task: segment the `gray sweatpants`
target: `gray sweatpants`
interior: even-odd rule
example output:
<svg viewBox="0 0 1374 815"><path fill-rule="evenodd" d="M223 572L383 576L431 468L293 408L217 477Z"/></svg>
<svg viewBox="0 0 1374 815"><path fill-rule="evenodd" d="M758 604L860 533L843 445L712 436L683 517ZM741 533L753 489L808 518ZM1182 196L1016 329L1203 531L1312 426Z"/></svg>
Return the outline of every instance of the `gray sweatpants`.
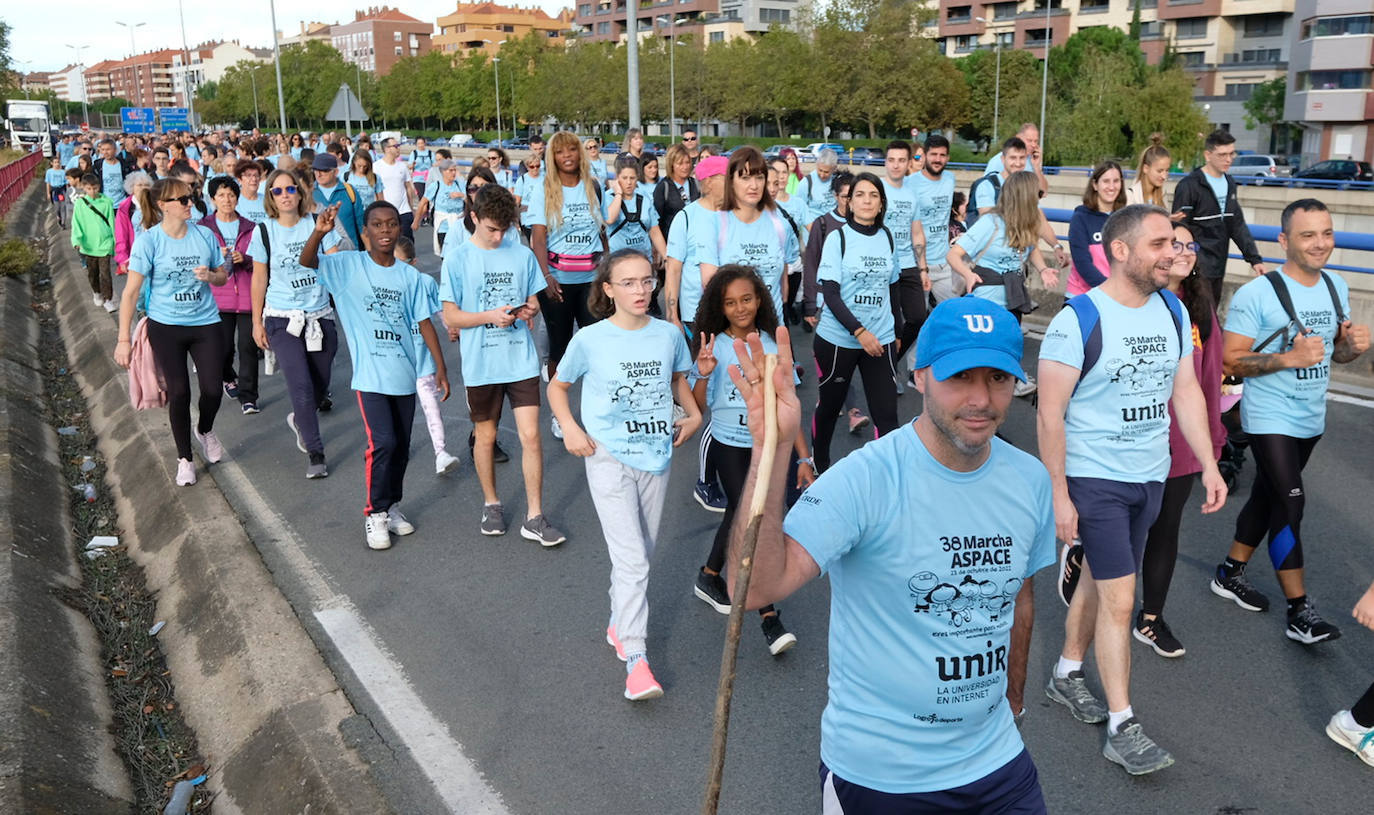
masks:
<svg viewBox="0 0 1374 815"><path fill-rule="evenodd" d="M946 263L932 265L929 270L932 284L931 295L936 304L948 299L963 296L966 285L964 279L958 274Z"/></svg>
<svg viewBox="0 0 1374 815"><path fill-rule="evenodd" d="M597 443L595 453L585 459L588 485L603 531L612 567L610 588L611 620L626 655L645 652L648 612L647 592L650 564L666 498L669 472L656 475L627 466L612 456L603 444Z"/></svg>

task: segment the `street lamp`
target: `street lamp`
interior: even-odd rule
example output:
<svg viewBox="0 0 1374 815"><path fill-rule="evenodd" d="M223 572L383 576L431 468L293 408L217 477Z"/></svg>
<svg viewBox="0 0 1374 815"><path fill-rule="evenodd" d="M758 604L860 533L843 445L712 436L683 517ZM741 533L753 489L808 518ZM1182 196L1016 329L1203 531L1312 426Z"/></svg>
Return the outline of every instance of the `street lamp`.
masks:
<svg viewBox="0 0 1374 815"><path fill-rule="evenodd" d="M628 128L638 130L641 126L639 87L639 71L638 48L637 19L640 0L626 0L626 13L628 100Z"/></svg>
<svg viewBox="0 0 1374 815"><path fill-rule="evenodd" d="M670 22L670 44L669 48L670 60L670 141L675 141L677 137L677 123L675 111L675 50L677 46L682 44L676 41L675 28L677 24L689 21L685 18L676 19L671 15L656 16L656 21L666 19Z"/></svg>
<svg viewBox="0 0 1374 815"><path fill-rule="evenodd" d="M84 62L82 55L82 51L90 46L86 45L74 45L68 44L65 46L76 51L77 65L81 79L81 99L83 107L83 121L89 130L89 117L87 99L88 98L85 75Z"/></svg>
<svg viewBox="0 0 1374 815"><path fill-rule="evenodd" d="M146 22L132 23L121 21L114 21L118 24L128 29L130 38L130 60L136 55L135 39L134 34L136 28L146 25ZM138 73L137 67L131 64L130 68L133 74L135 94L141 96L141 84Z"/></svg>
<svg viewBox="0 0 1374 815"><path fill-rule="evenodd" d="M1039 129L1041 157L1045 155L1046 132L1045 128L1047 93L1048 65L1052 35L1051 16L1052 0L1044 0L1046 5L1045 24L1045 50L1042 71L1042 94Z"/></svg>
<svg viewBox="0 0 1374 815"><path fill-rule="evenodd" d="M178 7L184 55L183 76L183 84L188 112L188 124L194 131L195 127L195 114L192 83L191 60L185 32L183 0L178 0Z"/></svg>
<svg viewBox="0 0 1374 815"><path fill-rule="evenodd" d="M998 137L1000 108L1000 46L1001 38L999 34L994 33L996 57L995 90L993 141L996 142ZM974 18L985 25L990 22L982 17Z"/></svg>
<svg viewBox="0 0 1374 815"><path fill-rule="evenodd" d="M260 130L260 121L258 101L256 86L256 71L254 65L249 68L250 81L252 89L253 104L254 108L255 129Z"/></svg>
<svg viewBox="0 0 1374 815"><path fill-rule="evenodd" d="M502 124L500 108L499 75L499 70L500 56L493 56L494 72L495 94L497 134L497 142L498 148L501 144Z"/></svg>
<svg viewBox="0 0 1374 815"><path fill-rule="evenodd" d="M269 0L270 15L273 32L273 48L280 121L280 127L284 135L286 129L283 88L281 76L280 53L277 27L275 17L275 0Z"/></svg>

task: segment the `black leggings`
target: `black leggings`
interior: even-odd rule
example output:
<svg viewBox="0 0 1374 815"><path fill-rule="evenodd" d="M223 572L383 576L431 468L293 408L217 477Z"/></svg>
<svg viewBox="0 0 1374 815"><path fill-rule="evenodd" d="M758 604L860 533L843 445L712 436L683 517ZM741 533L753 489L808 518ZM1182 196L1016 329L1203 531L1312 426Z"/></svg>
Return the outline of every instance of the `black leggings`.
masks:
<svg viewBox="0 0 1374 815"><path fill-rule="evenodd" d="M1249 498L1237 518L1235 540L1250 549L1257 547L1268 533L1270 560L1277 572L1303 568L1303 555L1300 529L1305 503L1301 473L1320 437L1300 439L1278 434L1250 435L1250 448L1256 461L1256 474Z"/></svg>
<svg viewBox="0 0 1374 815"><path fill-rule="evenodd" d="M1198 476L1194 473L1168 478L1165 483L1159 513L1149 531L1142 561L1141 578L1143 597L1142 609L1147 614L1161 616L1173 575L1177 556L1182 513Z"/></svg>
<svg viewBox="0 0 1374 815"><path fill-rule="evenodd" d="M259 396L258 388L259 360L262 354L253 337L251 313L220 312L224 355L222 378L224 382L237 382L239 394L238 398L241 403L257 403ZM236 372L234 364L235 346L239 357L239 366Z"/></svg>
<svg viewBox="0 0 1374 815"><path fill-rule="evenodd" d="M706 568L719 574L723 572L732 527L750 467L752 454L751 448L736 447L722 443L712 438L707 445L706 454L717 472L727 500L727 506L715 535L712 547L706 563ZM765 615L777 610L771 604L759 609L760 616Z"/></svg>
<svg viewBox="0 0 1374 815"><path fill-rule="evenodd" d="M190 378L185 358L189 354L195 365L199 391L197 432L203 434L211 431L222 400L221 378L224 361L224 347L221 323L199 326L167 325L149 319L147 332L149 344L165 385L170 423L179 459L192 460L190 424Z"/></svg>
<svg viewBox="0 0 1374 815"><path fill-rule="evenodd" d="M1374 684L1370 687L1351 709L1352 718L1362 727L1367 728L1374 727Z"/></svg>
<svg viewBox="0 0 1374 815"><path fill-rule="evenodd" d="M918 267L912 267L901 270L899 281L891 285L891 300L898 337L897 355L909 350L915 341L926 316L926 293L922 286Z"/></svg>
<svg viewBox="0 0 1374 815"><path fill-rule="evenodd" d="M578 327L585 328L598 320L591 314L588 303L592 283L561 284L563 300L559 301L548 294L546 290L538 295L549 338L549 365L551 378L574 333L574 321Z"/></svg>
<svg viewBox="0 0 1374 815"><path fill-rule="evenodd" d="M813 455L819 472L824 472L830 465L830 443L856 368L862 377L869 412L875 428L875 438L895 429L898 423L896 386L895 343L888 343L879 357L870 356L864 349L841 348L816 335L813 347L818 376L818 403L812 419Z"/></svg>

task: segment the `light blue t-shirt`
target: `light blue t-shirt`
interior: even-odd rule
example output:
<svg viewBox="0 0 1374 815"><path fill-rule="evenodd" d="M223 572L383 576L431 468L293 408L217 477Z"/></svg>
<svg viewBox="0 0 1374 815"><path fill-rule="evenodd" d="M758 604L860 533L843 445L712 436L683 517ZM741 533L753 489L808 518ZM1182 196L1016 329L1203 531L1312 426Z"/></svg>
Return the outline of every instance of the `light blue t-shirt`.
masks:
<svg viewBox="0 0 1374 815"><path fill-rule="evenodd" d="M224 246L232 250L235 246L237 241L240 219L236 217L234 220L226 222L215 218L214 222L216 229L224 241ZM244 253L251 257L251 253Z"/></svg>
<svg viewBox="0 0 1374 815"><path fill-rule="evenodd" d="M654 194L657 184L656 182L649 182L640 182L637 186L637 193L643 196L648 205L653 209Z"/></svg>
<svg viewBox="0 0 1374 815"><path fill-rule="evenodd" d="M74 155L64 161L64 169L73 169L77 167L80 161L81 155Z"/></svg>
<svg viewBox="0 0 1374 815"><path fill-rule="evenodd" d="M241 216L257 223L264 223L267 219L267 214L265 208L265 198L270 192L260 187L258 198L250 199L244 196L240 196L235 208L237 213Z"/></svg>
<svg viewBox="0 0 1374 815"><path fill-rule="evenodd" d="M703 289L699 266L702 260L698 247L707 244L715 245L717 232L718 211L708 209L698 200L687 205L672 221L667 242L667 253L669 257L681 261L683 265L679 295L679 316L682 323L694 322Z"/></svg>
<svg viewBox="0 0 1374 815"><path fill-rule="evenodd" d="M1228 181L1225 175L1219 177L1215 177L1204 171L1202 174L1217 201L1219 212L1225 213L1226 209L1228 188Z"/></svg>
<svg viewBox="0 0 1374 815"><path fill-rule="evenodd" d="M880 228L875 235L864 235L847 223L827 234L817 270L817 282L830 280L839 283L841 299L854 317L884 345L895 341L895 329L890 297L890 285L900 277L900 271L888 232ZM818 335L839 348L860 349L862 345L825 305L822 296L820 317L816 329ZM840 233L844 233L843 256L841 250Z"/></svg>
<svg viewBox="0 0 1374 815"><path fill-rule="evenodd" d="M159 226L143 232L134 239L128 264L130 269L144 276L148 287L146 310L150 319L166 325L201 326L220 323L220 316L209 283L196 279L193 271L200 266L218 269L225 264L216 237L205 227L188 222L186 235L179 239L172 238Z"/></svg>
<svg viewBox="0 0 1374 815"><path fill-rule="evenodd" d="M76 146L73 142L59 142L56 146L59 159L64 166L68 164L75 154Z"/></svg>
<svg viewBox="0 0 1374 815"><path fill-rule="evenodd" d="M441 300L454 303L461 311L476 313L507 306L518 307L547 286L533 252L518 242L504 243L493 251L479 247L471 239L461 240L455 234L452 253L446 253L441 268ZM506 329L489 324L463 329L460 335L462 377L465 387L512 383L539 376L539 358L531 332L524 321L516 320Z"/></svg>
<svg viewBox="0 0 1374 815"><path fill-rule="evenodd" d="M832 191L833 171L830 179L821 179L818 172L814 170L802 179L793 195L803 197L808 207L808 223L813 222L817 218L835 209L836 205L836 194Z"/></svg>
<svg viewBox="0 0 1374 815"><path fill-rule="evenodd" d="M456 178L453 184L447 184L440 180L426 184L424 197L430 201L436 216L449 214L461 216L463 212L466 198L466 185L462 179ZM436 229L441 233L447 233L450 229L450 219L440 219L436 217ZM457 193L457 197L453 197L452 193Z"/></svg>
<svg viewBox="0 0 1374 815"><path fill-rule="evenodd" d="M842 458L801 496L784 521L784 532L803 546L830 580L829 672L828 701L821 720L821 757L827 767L850 782L888 793L930 792L970 784L1007 764L1025 748L1005 696L1015 600L1026 578L1055 560L1055 535L1050 480L1040 461L994 437L987 462L968 474L947 469L931 456L910 423Z"/></svg>
<svg viewBox="0 0 1374 815"><path fill-rule="evenodd" d="M302 310L309 313L329 307L329 294L319 282L317 270L303 267L299 263L301 252L314 230L315 222L313 216L301 219L294 227L286 228L274 219L263 221L264 225L254 229L247 255L269 266L269 279L265 303L268 308L284 310ZM319 248L320 255L338 245L340 241L335 231L331 230L322 239ZM262 241L262 228L267 229L271 256L268 262L268 252Z"/></svg>
<svg viewBox="0 0 1374 815"><path fill-rule="evenodd" d="M603 215L606 220L606 228L609 251L614 252L623 248L632 248L647 257L652 257L653 248L648 231L658 225L658 217L652 201L652 196L646 197L638 190L635 196L622 202L620 213L614 223L608 219L613 197L607 196L604 202ZM631 222L630 215L638 205L635 219Z"/></svg>
<svg viewBox="0 0 1374 815"><path fill-rule="evenodd" d="M1002 218L993 212L981 218L954 242L967 253L970 268L981 266L1002 274L1018 271L1023 267L1030 252L1030 248L1017 250L1008 245ZM1000 285L982 285L972 290L971 295L990 300L1004 307L1006 303L1005 288Z"/></svg>
<svg viewBox="0 0 1374 815"><path fill-rule="evenodd" d="M545 226L547 230L547 250L551 253L574 255L589 255L602 251L601 228L599 221L600 202L588 203L586 185L580 183L571 187L563 186L562 221L556 226L550 225L546 216L543 185L539 184L530 189L529 196L525 201L527 207L523 220L526 226ZM560 284L591 283L596 272L567 272L554 269L551 263L550 271Z"/></svg>
<svg viewBox="0 0 1374 815"><path fill-rule="evenodd" d="M412 332L418 322L430 318L432 311L418 271L407 263L396 261L389 267L377 265L365 251L345 251L330 255L319 255L319 283L334 297L334 307L350 351L353 368L351 387L356 391L392 395L415 394L419 368Z"/></svg>
<svg viewBox="0 0 1374 815"><path fill-rule="evenodd" d="M793 194L785 201L779 201L775 200L780 210L785 211L793 220L801 233L801 242L804 242L809 231L810 226L814 219L809 219L809 207L807 203L801 196Z"/></svg>
<svg viewBox="0 0 1374 815"><path fill-rule="evenodd" d="M50 168L44 173L45 182L56 190L67 186L65 171L61 169Z"/></svg>
<svg viewBox="0 0 1374 815"><path fill-rule="evenodd" d="M419 280L429 310L427 316L418 321L411 327L412 339L415 345L416 353L416 371L417 379L433 375L437 372L435 361L429 350L422 333L420 327L423 322L431 319L433 314L441 310L439 295L439 283L431 275L420 273Z"/></svg>
<svg viewBox="0 0 1374 815"><path fill-rule="evenodd" d="M116 206L128 196L124 188L124 177L120 163L116 160L103 162L101 170L103 192Z"/></svg>
<svg viewBox="0 0 1374 815"><path fill-rule="evenodd" d="M710 412L710 435L714 441L738 448L750 448L752 444L745 401L729 376L729 369L738 366L738 357L735 351L733 338L723 333L716 338L713 354L718 362L707 383L707 402ZM764 332L759 332L765 353L776 353L777 347L773 337ZM694 384L699 378L695 364L688 375L689 383ZM800 380L794 375L794 382Z"/></svg>
<svg viewBox="0 0 1374 815"><path fill-rule="evenodd" d="M1338 332L1337 317L1327 285L1319 280L1310 288L1281 273L1291 297L1296 314L1305 327L1325 339L1326 351L1322 364L1306 368L1281 370L1270 374L1246 378L1241 408L1242 428L1250 434L1279 434L1297 438L1311 438L1322 434L1325 428L1326 400L1334 341ZM1236 292L1228 309L1225 331L1252 338L1252 347L1287 325L1289 321L1270 283L1258 277L1246 283ZM1327 273L1335 286L1344 314L1350 314L1348 283L1337 274ZM1281 346L1282 339L1274 339L1262 352L1275 353L1290 350L1293 331L1290 327L1290 343Z"/></svg>
<svg viewBox="0 0 1374 815"><path fill-rule="evenodd" d="M445 241L440 253L441 259L447 259L473 235L467 229L465 223L459 222L451 238ZM523 246L519 228L512 224L503 236L501 246Z"/></svg>
<svg viewBox="0 0 1374 815"><path fill-rule="evenodd" d="M911 178L905 179L901 187L896 187L885 177L881 180L885 188L886 200L886 211L883 223L891 232L895 242L899 268L903 269L917 267L912 241L912 226L914 221L918 220L916 194Z"/></svg>
<svg viewBox="0 0 1374 815"><path fill-rule="evenodd" d="M1002 152L1000 151L990 158L986 166L983 174L984 176L1002 173L1005 168Z"/></svg>
<svg viewBox="0 0 1374 815"><path fill-rule="evenodd" d="M1066 444L1066 475L1131 483L1164 482L1170 467L1168 410L1179 362L1192 356L1192 328L1185 308L1182 312L1181 337L1163 294L1150 295L1145 305L1135 309L1119 303L1096 287L1086 294L1098 308L1103 345L1097 362L1081 380L1069 403L1065 420ZM1065 307L1052 319L1039 352L1040 360L1054 360L1081 371L1084 359L1082 334L1075 310Z"/></svg>
<svg viewBox="0 0 1374 815"><path fill-rule="evenodd" d="M589 162L589 169L592 176L600 185L605 186L607 179L610 174L604 159L599 158Z"/></svg>
<svg viewBox="0 0 1374 815"><path fill-rule="evenodd" d="M555 373L560 382L572 383L584 377L580 406L582 424L589 436L622 464L648 473L661 474L669 468L674 430L672 380L675 373L686 373L693 363L682 332L666 321L651 319L646 326L630 332L604 319L575 333Z"/></svg>
<svg viewBox="0 0 1374 815"><path fill-rule="evenodd" d="M542 189L543 183L543 179L542 175L537 177L524 174L515 179L513 183L513 194L522 199L522 205L528 207L530 201L525 199Z"/></svg>
<svg viewBox="0 0 1374 815"><path fill-rule="evenodd" d="M923 171L908 178L906 184L912 186L916 197L916 219L920 221L925 231L926 263L928 267L934 267L945 263L949 248L949 227L955 183L953 172L942 173L939 180L930 180Z"/></svg>
<svg viewBox="0 0 1374 815"><path fill-rule="evenodd" d="M753 267L768 288L773 300L775 315L783 315L782 287L788 264L799 264L800 251L796 233L777 211L765 210L751 223L745 223L733 213L715 212L708 220L714 228L706 241L695 247L699 263L719 266L731 263L742 264ZM705 237L704 229L698 236Z"/></svg>
<svg viewBox="0 0 1374 815"><path fill-rule="evenodd" d="M357 197L356 207L361 211L380 198L382 191L382 184L380 179L370 184L365 176L347 173L343 180L350 184L353 188Z"/></svg>

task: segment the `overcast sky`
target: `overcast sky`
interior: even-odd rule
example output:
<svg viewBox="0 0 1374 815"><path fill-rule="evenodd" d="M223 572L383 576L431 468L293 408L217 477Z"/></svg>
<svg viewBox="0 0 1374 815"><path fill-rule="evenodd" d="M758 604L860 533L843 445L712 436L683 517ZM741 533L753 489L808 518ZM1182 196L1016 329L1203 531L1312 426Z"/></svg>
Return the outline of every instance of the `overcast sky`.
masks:
<svg viewBox="0 0 1374 815"><path fill-rule="evenodd" d="M161 48L181 48L182 40L176 5L169 3L115 5L94 0L65 0L56 7L30 0L14 0L0 15L10 27L10 56L17 71L54 71L76 61L76 50L65 46L86 45L81 57L88 66L104 59L122 59L130 54L128 30L113 20L144 24L135 30L135 45L140 53ZM192 46L211 39L236 40L249 47L271 47L272 27L268 0L240 0L231 3L201 2L185 2L186 41ZM277 28L287 37L299 30L301 21L351 22L354 9L368 7L337 3L338 10L322 18L324 4L281 0L276 5ZM407 14L432 24L438 16L454 12L455 0L407 0L391 4ZM570 4L565 0L512 0L508 5L536 5L553 15Z"/></svg>

